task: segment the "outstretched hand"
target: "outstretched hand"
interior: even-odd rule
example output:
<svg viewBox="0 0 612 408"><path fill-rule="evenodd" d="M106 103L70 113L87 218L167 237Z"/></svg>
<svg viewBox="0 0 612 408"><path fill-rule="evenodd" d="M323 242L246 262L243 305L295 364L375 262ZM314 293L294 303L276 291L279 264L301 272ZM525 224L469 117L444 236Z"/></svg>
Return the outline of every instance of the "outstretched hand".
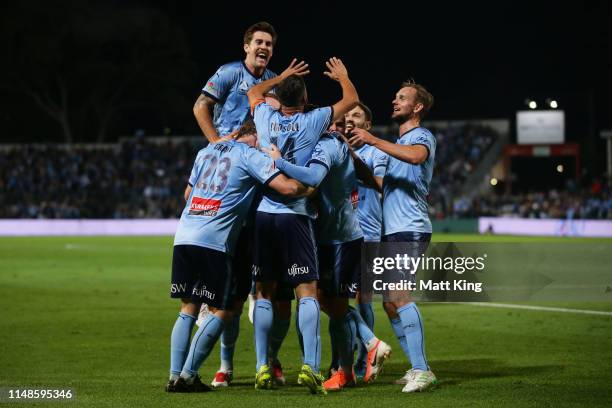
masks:
<svg viewBox="0 0 612 408"><path fill-rule="evenodd" d="M351 146L363 144L373 145L379 139L364 129L356 128L351 131L350 139L349 137L349 142Z"/></svg>
<svg viewBox="0 0 612 408"><path fill-rule="evenodd" d="M324 72L323 74L336 81L339 81L344 78L348 78L348 74L347 70L345 66L339 58L333 57L326 62L327 69L329 70Z"/></svg>
<svg viewBox="0 0 612 408"><path fill-rule="evenodd" d="M282 157L281 152L275 144L271 144L269 148L262 148L261 150L265 153L272 157L273 160L276 160Z"/></svg>
<svg viewBox="0 0 612 408"><path fill-rule="evenodd" d="M297 59L294 58L291 62L289 66L282 72L280 76L284 79L292 75L296 75L301 77L306 75L310 73L308 69L309 65L305 61L301 61L297 64Z"/></svg>

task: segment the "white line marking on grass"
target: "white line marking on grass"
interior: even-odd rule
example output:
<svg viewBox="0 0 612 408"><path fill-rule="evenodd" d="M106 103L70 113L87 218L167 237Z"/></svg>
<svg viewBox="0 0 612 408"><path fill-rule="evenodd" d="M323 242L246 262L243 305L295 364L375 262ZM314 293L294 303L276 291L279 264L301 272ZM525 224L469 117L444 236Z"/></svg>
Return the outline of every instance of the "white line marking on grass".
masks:
<svg viewBox="0 0 612 408"><path fill-rule="evenodd" d="M565 308L552 307L538 306L522 305L510 304L499 303L479 302L459 302L462 304L477 306L500 308L521 309L527 310L544 311L566 313L571 313L584 314L595 315L612 316L612 311L602 311L588 310Z"/></svg>

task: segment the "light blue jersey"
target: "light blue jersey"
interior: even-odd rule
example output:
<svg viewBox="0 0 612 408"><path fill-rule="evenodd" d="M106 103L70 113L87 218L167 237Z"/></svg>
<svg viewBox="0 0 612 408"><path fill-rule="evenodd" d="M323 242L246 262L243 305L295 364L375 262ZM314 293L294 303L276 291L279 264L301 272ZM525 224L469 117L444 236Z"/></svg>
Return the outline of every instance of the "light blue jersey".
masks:
<svg viewBox="0 0 612 408"><path fill-rule="evenodd" d="M244 219L255 196L258 183L267 184L280 173L276 168L271 157L246 144L231 140L212 144L199 151L188 182L193 188L181 216L173 245L195 245L233 254L236 241Z"/></svg>
<svg viewBox="0 0 612 408"><path fill-rule="evenodd" d="M293 165L286 160L277 160L276 162L279 168L293 178L302 182L307 185L318 186L318 215L315 225L317 243L321 245L339 244L356 240L363 237L357 216L357 207L358 195L355 168L347 146L334 135L325 133L315 147L311 158L304 167Z"/></svg>
<svg viewBox="0 0 612 408"><path fill-rule="evenodd" d="M415 232L432 233L432 228L428 213L427 197L432 176L434 165L436 142L435 138L430 131L419 126L403 134L395 143L403 145L424 145L429 151L427 159L419 165L413 165L389 156L389 160L383 183L383 219L384 235L400 232Z"/></svg>
<svg viewBox="0 0 612 408"><path fill-rule="evenodd" d="M224 136L239 128L246 120L250 110L247 94L248 90L254 85L263 81L267 80L276 76L276 74L266 69L261 77L255 77L248 69L243 61L238 61L223 65L216 72L207 82L201 92L213 99L217 102L214 109L214 116L213 123L219 135Z"/></svg>
<svg viewBox="0 0 612 408"><path fill-rule="evenodd" d="M382 206L380 194L374 189L366 186L359 180L358 189L359 196L358 209L358 219L363 232L365 241L374 242L379 242L381 239L382 223ZM354 151L368 167L376 177L384 177L386 171L388 160L388 155L372 146L364 145Z"/></svg>
<svg viewBox="0 0 612 408"><path fill-rule="evenodd" d="M299 166L304 166L311 157L313 150L321 135L328 127L332 117L332 107L319 108L306 113L298 113L287 117L264 102L262 102L255 106L253 113L258 135L260 146L266 148L273 144L277 146L286 160ZM314 217L314 212L309 206L306 198L289 198L270 192L266 192L257 211L269 213L286 213L303 215Z"/></svg>

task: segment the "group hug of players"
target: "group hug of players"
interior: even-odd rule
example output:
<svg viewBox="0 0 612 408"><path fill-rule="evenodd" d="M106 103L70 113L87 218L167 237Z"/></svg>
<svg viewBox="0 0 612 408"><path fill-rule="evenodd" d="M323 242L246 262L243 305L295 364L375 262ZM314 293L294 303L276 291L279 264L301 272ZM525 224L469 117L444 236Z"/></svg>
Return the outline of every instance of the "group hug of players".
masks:
<svg viewBox="0 0 612 408"><path fill-rule="evenodd" d="M250 294L255 298L252 313L255 336L256 364L255 389L272 389L286 383L277 354L290 327L291 300L297 298L296 327L302 353L302 364L297 381L315 395L354 386L358 379L368 384L375 380L392 349L374 334L374 318L370 298L360 295L360 265L362 242L430 242L431 230L426 199L432 175L436 144L433 135L419 123L434 101L432 97L420 84L405 82L394 97L392 118L400 125L400 136L395 144L371 135L372 113L360 100L341 59L329 58L325 75L340 85L343 96L335 105L317 108L309 104L304 78L309 72L307 63L294 61L278 76L267 69L277 37L272 25L263 21L248 28L244 36L245 60L222 65L206 83L193 111L210 145L198 152L185 192L186 203L175 235L172 268L171 297L181 299L181 310L172 330L170 377L165 389L169 392L202 392L212 389L201 381L197 371L220 338L222 363L211 384L215 387L229 386L233 377L233 356L244 302ZM418 308L407 293L398 293L383 304L396 335L412 367L396 383L404 385L402 392L422 391L437 383L425 359L423 325ZM321 374L320 310L328 315L333 360L326 379ZM209 311L202 315L196 334L191 334L203 304ZM349 305L349 298L356 298L355 307Z"/></svg>

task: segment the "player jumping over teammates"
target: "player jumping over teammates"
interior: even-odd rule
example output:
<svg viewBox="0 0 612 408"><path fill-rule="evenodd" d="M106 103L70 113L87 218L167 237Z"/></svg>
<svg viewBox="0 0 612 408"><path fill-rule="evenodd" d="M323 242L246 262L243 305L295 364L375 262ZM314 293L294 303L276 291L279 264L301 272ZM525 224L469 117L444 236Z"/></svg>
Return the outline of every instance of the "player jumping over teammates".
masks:
<svg viewBox="0 0 612 408"><path fill-rule="evenodd" d="M260 389L272 389L272 380L268 365L268 345L273 316L272 303L279 282L288 282L294 287L299 304L298 326L304 340L304 362L298 378L300 383L308 387L312 393L324 394L323 379L319 372L321 346L320 341L320 309L317 297L317 282L319 278L312 218L314 214L306 199L287 199L268 193L263 199L256 214L256 235L254 277L257 288L257 299L254 312L255 338L257 359L255 388ZM315 145L330 123L339 119L358 102L357 93L342 62L334 57L327 64L329 70L325 74L341 85L343 96L337 104L303 113L307 100L307 92L302 76L308 73L308 64L294 62L279 76L250 88L248 95L262 148L275 143L289 162L302 166L309 160ZM273 88L281 104L280 110L275 110L264 102L264 94Z"/></svg>
<svg viewBox="0 0 612 408"><path fill-rule="evenodd" d="M256 194L257 183L263 184L283 195L298 197L307 194L307 188L295 180L288 179L277 170L271 158L255 148L257 137L253 126L244 125L238 133L236 140L227 140L209 145L198 153L185 193L187 203L181 216L175 237L172 270L171 297L181 299L180 312L172 330L171 345L170 379L166 387L167 392L201 392L211 390L199 378L198 369L210 353L220 336L225 324L233 319L234 311L234 292L237 278L232 269L232 258L242 223ZM216 309L208 314L190 342L191 333L202 302Z"/></svg>
<svg viewBox="0 0 612 408"><path fill-rule="evenodd" d="M395 144L378 138L364 129L355 128L350 139L350 144L363 143L373 146L389 155L389 161L382 185L383 193L383 242L395 242L422 243L420 253L431 239L432 228L428 213L427 196L433 172L436 144L435 138L430 131L420 126L421 121L433 104L433 96L422 86L410 80L402 84L393 101L393 112L391 118L398 123L400 136ZM411 301L409 292L395 293L392 300L383 304L397 337L413 367L397 383L404 383L403 392L421 391L435 385L437 381L427 362L424 350L424 337L423 324L417 305ZM419 252L412 256L420 256Z"/></svg>

